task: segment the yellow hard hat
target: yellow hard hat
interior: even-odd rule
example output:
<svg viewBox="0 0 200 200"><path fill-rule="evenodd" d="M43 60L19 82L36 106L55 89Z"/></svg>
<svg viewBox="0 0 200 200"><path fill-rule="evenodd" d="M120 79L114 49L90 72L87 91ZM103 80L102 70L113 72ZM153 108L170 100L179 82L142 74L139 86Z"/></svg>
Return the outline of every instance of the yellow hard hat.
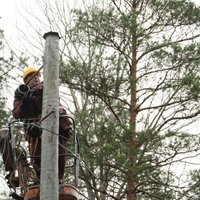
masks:
<svg viewBox="0 0 200 200"><path fill-rule="evenodd" d="M35 67L29 67L25 70L24 69L23 77L23 81L29 74L34 73L38 71ZM38 72L38 75L41 76L41 74L42 73Z"/></svg>

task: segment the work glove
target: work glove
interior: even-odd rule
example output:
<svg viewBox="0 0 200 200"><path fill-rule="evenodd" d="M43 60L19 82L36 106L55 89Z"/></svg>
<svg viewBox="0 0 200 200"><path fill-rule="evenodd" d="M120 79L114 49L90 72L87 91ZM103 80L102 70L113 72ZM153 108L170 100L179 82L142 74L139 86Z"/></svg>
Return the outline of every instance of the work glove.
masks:
<svg viewBox="0 0 200 200"><path fill-rule="evenodd" d="M21 85L16 89L15 93L15 97L19 99L23 99L27 92L31 90L30 89L28 85L23 84Z"/></svg>
<svg viewBox="0 0 200 200"><path fill-rule="evenodd" d="M29 112L28 111L29 105L30 105L33 93L29 90L23 97L21 100L21 110L25 113Z"/></svg>
<svg viewBox="0 0 200 200"><path fill-rule="evenodd" d="M42 129L39 123L33 123L28 126L27 134L31 137L35 138L40 137L42 133Z"/></svg>

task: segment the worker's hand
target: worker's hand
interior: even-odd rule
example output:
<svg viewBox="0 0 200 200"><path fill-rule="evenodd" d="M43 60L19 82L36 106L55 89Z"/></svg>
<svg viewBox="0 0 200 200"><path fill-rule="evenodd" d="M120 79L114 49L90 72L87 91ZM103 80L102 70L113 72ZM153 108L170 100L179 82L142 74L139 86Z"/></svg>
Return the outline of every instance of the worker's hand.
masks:
<svg viewBox="0 0 200 200"><path fill-rule="evenodd" d="M23 105L24 104L28 104L31 100L33 95L32 91L29 90L24 96L22 100Z"/></svg>
<svg viewBox="0 0 200 200"><path fill-rule="evenodd" d="M32 96L32 92L29 90L23 97L21 101L22 103L21 102L21 107L22 111L26 113L28 109L29 105L31 102Z"/></svg>
<svg viewBox="0 0 200 200"><path fill-rule="evenodd" d="M23 84L21 85L16 89L15 93L15 97L19 98L20 99L24 98L24 97L27 93L28 91L29 93L30 89L28 85Z"/></svg>

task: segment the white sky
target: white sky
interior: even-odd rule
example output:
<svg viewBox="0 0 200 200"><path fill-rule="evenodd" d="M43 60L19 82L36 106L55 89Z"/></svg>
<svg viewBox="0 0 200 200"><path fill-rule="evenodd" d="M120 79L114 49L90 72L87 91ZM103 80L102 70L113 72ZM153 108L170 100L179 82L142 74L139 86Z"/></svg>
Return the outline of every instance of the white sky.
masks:
<svg viewBox="0 0 200 200"><path fill-rule="evenodd" d="M1 16L0 23L0 28L4 30L4 34L8 42L12 44L14 42L16 42L17 43L18 35L18 31L16 28L21 22L18 21L19 16L20 4L23 5L21 2L27 2L27 0L9 0L3 1L5 0L0 0L1 1L0 12L0 18Z"/></svg>
<svg viewBox="0 0 200 200"><path fill-rule="evenodd" d="M1 25L0 27L5 30L5 33L9 35L10 35L10 32L13 32L14 33L15 28L14 24L15 25L16 18L15 17L16 7L14 5L15 1L13 0L9 0L5 1L1 0L0 13L0 17L3 19L0 19Z"/></svg>
<svg viewBox="0 0 200 200"><path fill-rule="evenodd" d="M5 0L0 0L1 1L2 1L0 5L0 28L3 29L6 40L13 49L21 51L22 45L20 35L20 30L22 30L26 31L28 25L26 19L25 21L25 17L26 17L30 18L24 14L24 10L26 9L31 11L31 8L37 8L37 6L33 4L36 1L22 0L9 0L3 1ZM38 10L34 10L35 12Z"/></svg>

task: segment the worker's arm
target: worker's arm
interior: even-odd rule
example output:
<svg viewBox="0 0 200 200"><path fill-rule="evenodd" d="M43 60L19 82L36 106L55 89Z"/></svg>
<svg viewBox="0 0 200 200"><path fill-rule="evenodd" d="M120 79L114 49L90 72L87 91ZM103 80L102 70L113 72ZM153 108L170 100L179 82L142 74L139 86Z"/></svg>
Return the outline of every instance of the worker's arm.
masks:
<svg viewBox="0 0 200 200"><path fill-rule="evenodd" d="M59 117L60 115L59 119L60 123L59 121L60 127L62 130L67 130L72 128L72 123L67 114L67 112L60 104L59 111Z"/></svg>
<svg viewBox="0 0 200 200"><path fill-rule="evenodd" d="M12 113L14 118L17 119L22 119L28 117L30 117L32 112L32 108L34 108L31 106L32 102L32 94L30 90L26 91L23 95L20 91L19 93L19 88L20 86L16 89L15 94L13 105L13 108Z"/></svg>
<svg viewBox="0 0 200 200"><path fill-rule="evenodd" d="M18 119L29 118L37 118L41 115L42 111L42 99L43 89L43 85L42 83L34 87L30 88L23 94L24 93L20 91L21 88L26 88L21 86L20 85L20 89L18 88L15 92L15 98L13 104L13 111L12 111L14 118Z"/></svg>
<svg viewBox="0 0 200 200"><path fill-rule="evenodd" d="M20 119L25 118L25 114L22 110L21 107L22 109L22 104L21 100L15 97L13 104L13 108L12 113L14 118L16 119Z"/></svg>
<svg viewBox="0 0 200 200"><path fill-rule="evenodd" d="M72 122L69 117L68 118L67 112L64 108L64 107L60 105L59 108L59 130L60 136L61 134L64 138L68 139L70 137L71 133L70 130L71 132L72 126Z"/></svg>

